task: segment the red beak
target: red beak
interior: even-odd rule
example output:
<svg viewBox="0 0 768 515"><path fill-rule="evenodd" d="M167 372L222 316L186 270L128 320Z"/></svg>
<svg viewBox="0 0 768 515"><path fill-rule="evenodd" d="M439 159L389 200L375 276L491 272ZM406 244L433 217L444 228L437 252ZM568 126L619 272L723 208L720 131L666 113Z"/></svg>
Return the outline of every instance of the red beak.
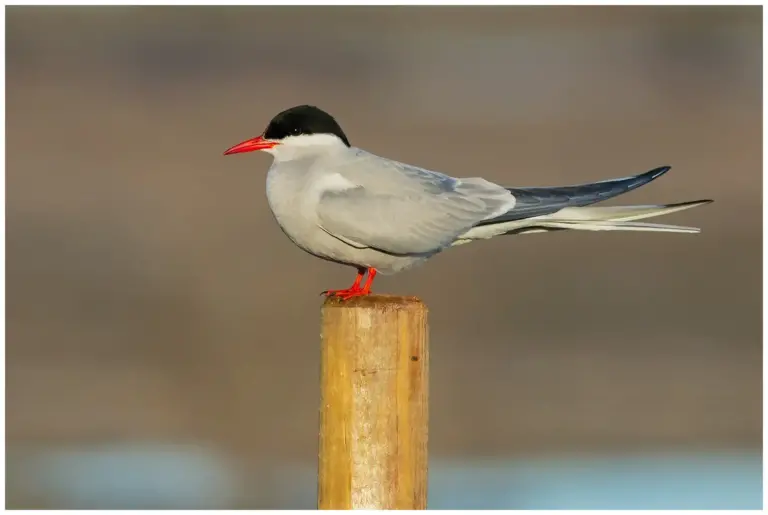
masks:
<svg viewBox="0 0 768 515"><path fill-rule="evenodd" d="M273 148L280 143L266 140L261 136L259 136L242 142L230 148L224 152L224 155L256 151Z"/></svg>

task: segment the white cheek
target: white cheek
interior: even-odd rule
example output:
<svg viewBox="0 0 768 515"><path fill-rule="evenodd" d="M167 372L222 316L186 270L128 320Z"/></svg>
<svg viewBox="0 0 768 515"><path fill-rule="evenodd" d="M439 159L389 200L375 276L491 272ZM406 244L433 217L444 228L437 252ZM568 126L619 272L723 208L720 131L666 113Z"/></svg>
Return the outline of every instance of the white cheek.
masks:
<svg viewBox="0 0 768 515"><path fill-rule="evenodd" d="M281 140L282 145L292 147L318 147L336 145L342 142L337 136L330 134L304 134L302 135L291 135L287 136Z"/></svg>

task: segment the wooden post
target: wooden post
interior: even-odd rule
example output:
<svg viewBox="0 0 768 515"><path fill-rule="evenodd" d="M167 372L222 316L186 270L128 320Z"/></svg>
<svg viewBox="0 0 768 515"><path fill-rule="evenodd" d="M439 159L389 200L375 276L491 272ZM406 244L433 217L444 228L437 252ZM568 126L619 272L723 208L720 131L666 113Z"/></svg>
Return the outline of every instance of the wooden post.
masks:
<svg viewBox="0 0 768 515"><path fill-rule="evenodd" d="M342 302L332 297L326 300L322 309L321 396L319 450L318 509L426 509L427 483L428 349L427 307L417 298L371 295Z"/></svg>

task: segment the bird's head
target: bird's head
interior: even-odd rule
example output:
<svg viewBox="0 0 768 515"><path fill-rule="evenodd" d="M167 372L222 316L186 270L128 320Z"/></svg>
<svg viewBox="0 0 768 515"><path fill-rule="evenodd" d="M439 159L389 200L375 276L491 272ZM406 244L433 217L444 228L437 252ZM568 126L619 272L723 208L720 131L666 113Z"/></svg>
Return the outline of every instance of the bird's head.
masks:
<svg viewBox="0 0 768 515"><path fill-rule="evenodd" d="M303 105L290 108L278 114L273 118L260 136L244 141L226 150L224 155L256 151L264 151L273 155L276 160L287 160L317 153L326 152L339 148L350 147L349 141L340 126L332 116L319 108L308 105Z"/></svg>

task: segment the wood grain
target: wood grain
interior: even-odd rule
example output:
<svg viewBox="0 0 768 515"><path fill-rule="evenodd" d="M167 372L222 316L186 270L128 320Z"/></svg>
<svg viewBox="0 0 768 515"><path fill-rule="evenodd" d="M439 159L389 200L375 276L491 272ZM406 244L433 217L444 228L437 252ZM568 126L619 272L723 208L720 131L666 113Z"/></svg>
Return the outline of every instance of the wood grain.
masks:
<svg viewBox="0 0 768 515"><path fill-rule="evenodd" d="M428 394L428 343L427 308L418 298L372 295L343 302L328 298L322 309L321 392L319 451L318 503L319 509L426 509L427 484Z"/></svg>

